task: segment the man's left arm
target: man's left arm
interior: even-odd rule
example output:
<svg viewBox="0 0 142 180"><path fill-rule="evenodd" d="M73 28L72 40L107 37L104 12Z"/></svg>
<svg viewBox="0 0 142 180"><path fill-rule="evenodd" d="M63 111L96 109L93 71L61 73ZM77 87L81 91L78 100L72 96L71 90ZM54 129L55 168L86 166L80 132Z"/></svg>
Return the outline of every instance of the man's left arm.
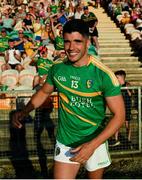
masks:
<svg viewBox="0 0 142 180"><path fill-rule="evenodd" d="M85 143L78 147L73 150L72 149L72 153L76 153L76 155L72 158L69 160L74 161L81 163L85 163L93 153L96 148L98 147L108 139L123 125L125 118L125 108L123 98L121 95L117 95L119 96L114 96L106 97L107 106L108 106L113 115L113 116L105 128L97 137L90 141L86 143Z"/></svg>

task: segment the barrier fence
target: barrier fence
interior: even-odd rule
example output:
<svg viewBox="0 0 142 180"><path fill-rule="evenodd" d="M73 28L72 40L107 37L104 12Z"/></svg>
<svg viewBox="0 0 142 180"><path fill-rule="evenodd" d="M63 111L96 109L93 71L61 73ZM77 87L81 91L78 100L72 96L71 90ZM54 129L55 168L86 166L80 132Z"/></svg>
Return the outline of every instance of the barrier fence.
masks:
<svg viewBox="0 0 142 180"><path fill-rule="evenodd" d="M49 155L52 159L53 154L54 144L54 134L56 134L56 129L58 117L58 95L56 92L51 95L51 103L46 104L40 109L35 110L30 113L30 115L25 118L23 126L21 129L16 129L12 127L11 122L11 116L13 112L22 109L23 105L27 103L34 91L1 91L0 94L0 160L11 160L13 161L18 159L37 158L42 158ZM131 98L127 100L130 101L129 112L131 131L131 143L127 139L127 130L125 125L120 129L118 139L119 140L116 144L114 136L109 139L109 146L111 154L121 154L142 153L142 137L141 114L141 87L130 87L129 91L131 91ZM107 108L106 113L106 123L111 118L111 114ZM123 87L122 91L127 91L128 89L124 88ZM44 118L44 122L40 122L41 116L43 120Z"/></svg>

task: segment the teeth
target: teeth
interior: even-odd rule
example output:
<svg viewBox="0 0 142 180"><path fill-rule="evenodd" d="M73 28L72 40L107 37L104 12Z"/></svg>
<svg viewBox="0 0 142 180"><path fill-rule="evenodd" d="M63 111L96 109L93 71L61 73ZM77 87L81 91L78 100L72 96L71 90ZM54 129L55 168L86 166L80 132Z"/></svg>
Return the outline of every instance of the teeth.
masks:
<svg viewBox="0 0 142 180"><path fill-rule="evenodd" d="M71 55L76 55L78 53L68 53Z"/></svg>

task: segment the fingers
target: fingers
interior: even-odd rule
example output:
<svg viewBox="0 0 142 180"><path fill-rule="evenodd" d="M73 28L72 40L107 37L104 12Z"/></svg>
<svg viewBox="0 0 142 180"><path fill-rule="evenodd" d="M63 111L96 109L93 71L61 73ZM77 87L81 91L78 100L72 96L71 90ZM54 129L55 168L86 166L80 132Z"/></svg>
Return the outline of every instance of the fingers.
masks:
<svg viewBox="0 0 142 180"><path fill-rule="evenodd" d="M17 112L13 114L12 119L12 126L16 128L22 128L22 122L21 124L22 118L22 114L19 112Z"/></svg>
<svg viewBox="0 0 142 180"><path fill-rule="evenodd" d="M70 152L74 154L75 155L71 158L69 159L72 161L77 162L81 164L84 164L87 160L84 155L82 156L81 154L83 153L80 153L82 146L80 146L76 148L71 150Z"/></svg>
<svg viewBox="0 0 142 180"><path fill-rule="evenodd" d="M77 162L81 164L87 163L85 162L88 160L82 157L75 156L69 159L72 161Z"/></svg>
<svg viewBox="0 0 142 180"><path fill-rule="evenodd" d="M12 121L13 128L14 127L19 129L22 128L22 124L18 121L14 121L16 120Z"/></svg>
<svg viewBox="0 0 142 180"><path fill-rule="evenodd" d="M77 153L79 150L80 152L81 146L78 146L78 147L70 150L71 153Z"/></svg>

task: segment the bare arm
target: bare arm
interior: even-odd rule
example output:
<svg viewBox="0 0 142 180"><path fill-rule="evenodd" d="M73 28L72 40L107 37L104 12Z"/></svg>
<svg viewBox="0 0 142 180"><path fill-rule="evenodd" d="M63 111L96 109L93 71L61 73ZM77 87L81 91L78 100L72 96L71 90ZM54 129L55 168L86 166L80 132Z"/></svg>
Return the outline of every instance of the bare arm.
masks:
<svg viewBox="0 0 142 180"><path fill-rule="evenodd" d="M54 87L49 84L45 83L41 89L33 95L31 99L28 103L24 108L22 111L18 112L15 113L12 118L12 123L15 128L21 128L22 126L22 122L21 122L23 118L27 115L33 110L41 106L54 90Z"/></svg>
<svg viewBox="0 0 142 180"><path fill-rule="evenodd" d="M23 38L19 39L21 40L15 41L14 40L14 45L17 46L22 43L23 43Z"/></svg>
<svg viewBox="0 0 142 180"><path fill-rule="evenodd" d="M8 63L9 59L9 53L10 52L6 51L5 56L5 62Z"/></svg>
<svg viewBox="0 0 142 180"><path fill-rule="evenodd" d="M51 29L53 33L54 37L54 39L55 39L57 35L55 26L54 25L54 19L50 17L51 25Z"/></svg>
<svg viewBox="0 0 142 180"><path fill-rule="evenodd" d="M17 55L16 51L14 51L14 56L17 60L21 62L21 54L20 53L18 54Z"/></svg>
<svg viewBox="0 0 142 180"><path fill-rule="evenodd" d="M95 138L89 142L85 143L71 151L74 153L78 152L77 153L77 155L76 155L72 158L71 159L72 161L76 161L80 163L82 163L86 162L93 153L95 149L101 145L103 143L110 137L123 125L125 118L125 111L124 102L122 96L116 96L112 97L108 97L106 98L107 104L111 112L114 114L112 118L107 125L103 131Z"/></svg>

